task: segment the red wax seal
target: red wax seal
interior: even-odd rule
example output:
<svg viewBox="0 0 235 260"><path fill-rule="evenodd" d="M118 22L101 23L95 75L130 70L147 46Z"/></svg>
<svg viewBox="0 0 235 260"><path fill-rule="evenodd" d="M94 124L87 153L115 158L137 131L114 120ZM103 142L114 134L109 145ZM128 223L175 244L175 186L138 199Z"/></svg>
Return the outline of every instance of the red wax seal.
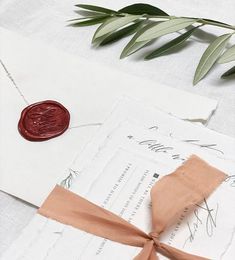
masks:
<svg viewBox="0 0 235 260"><path fill-rule="evenodd" d="M21 135L26 139L30 141L44 141L55 137L60 135L66 131L69 125L70 115L67 109L61 104L55 101L48 100L48 101L39 102L34 104L30 105L23 110L21 114L21 117L18 124L18 129Z"/></svg>

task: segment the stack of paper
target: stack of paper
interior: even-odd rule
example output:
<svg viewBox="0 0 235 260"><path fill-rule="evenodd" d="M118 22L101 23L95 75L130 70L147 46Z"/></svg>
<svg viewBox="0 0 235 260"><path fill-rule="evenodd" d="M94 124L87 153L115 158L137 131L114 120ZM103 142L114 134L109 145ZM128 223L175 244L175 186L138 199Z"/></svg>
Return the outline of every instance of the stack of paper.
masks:
<svg viewBox="0 0 235 260"><path fill-rule="evenodd" d="M189 215L184 211L174 225L161 236L161 241L185 251L211 259L220 259L229 260L234 259L235 233L235 208L234 204L235 194L235 157L234 152L235 140L212 131L204 127L183 121L137 101L125 97L119 103L91 141L82 153L66 171L59 183L66 188L115 213L147 232L151 231L150 204L149 190L163 176L171 172L180 165L192 154L196 154L211 164L229 175L225 182L201 205L197 207L193 213ZM51 260L58 259L132 259L140 249L112 242L49 219L37 214L21 235L3 256L3 260L28 259L40 260L45 259Z"/></svg>

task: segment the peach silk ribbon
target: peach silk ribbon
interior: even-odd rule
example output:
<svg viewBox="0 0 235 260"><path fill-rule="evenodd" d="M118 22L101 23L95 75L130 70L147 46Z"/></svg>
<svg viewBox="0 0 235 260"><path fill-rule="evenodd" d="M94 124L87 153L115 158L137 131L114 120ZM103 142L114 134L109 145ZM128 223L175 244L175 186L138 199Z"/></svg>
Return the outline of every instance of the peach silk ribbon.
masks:
<svg viewBox="0 0 235 260"><path fill-rule="evenodd" d="M162 232L168 227L174 223L185 208L192 210L196 207L196 204L200 203L213 192L227 176L222 172L208 164L197 156L192 155L186 162L172 173L163 177L154 185L151 191L152 211L152 232L148 235L122 218L57 185L38 211L39 214L95 235L101 237L127 245L144 248L140 252L134 259L137 260L155 260L159 259L156 253L157 252L170 259L179 260L201 260L206 258L190 254L160 242L159 238Z"/></svg>

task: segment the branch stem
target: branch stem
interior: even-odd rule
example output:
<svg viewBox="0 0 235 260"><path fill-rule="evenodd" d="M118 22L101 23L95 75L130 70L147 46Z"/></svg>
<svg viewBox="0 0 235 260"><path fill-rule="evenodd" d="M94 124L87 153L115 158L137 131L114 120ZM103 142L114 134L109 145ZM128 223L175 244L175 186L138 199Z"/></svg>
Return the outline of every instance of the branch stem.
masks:
<svg viewBox="0 0 235 260"><path fill-rule="evenodd" d="M186 17L182 17L184 18L195 19L199 21L197 22L205 25L210 25L214 26L228 29L235 30L235 26L215 21L207 19L202 18ZM156 18L169 20L171 19L178 18L180 17L172 16L165 16L149 15L143 15L143 17L148 18Z"/></svg>
<svg viewBox="0 0 235 260"><path fill-rule="evenodd" d="M219 27L228 29L235 30L235 26L230 25L226 24L222 24L221 22L221 24L206 20L206 21L202 19L200 22L201 23L205 25L210 25Z"/></svg>

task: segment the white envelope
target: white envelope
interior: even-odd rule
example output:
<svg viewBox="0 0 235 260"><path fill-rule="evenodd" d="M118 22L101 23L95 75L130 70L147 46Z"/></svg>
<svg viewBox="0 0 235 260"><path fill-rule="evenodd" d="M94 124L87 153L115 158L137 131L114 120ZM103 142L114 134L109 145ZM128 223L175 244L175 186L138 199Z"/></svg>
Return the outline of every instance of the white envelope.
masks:
<svg viewBox="0 0 235 260"><path fill-rule="evenodd" d="M75 156L89 140L106 117L110 109L119 97L126 95L142 99L146 102L183 119L194 120L205 122L216 108L217 102L210 99L160 85L157 83L116 71L97 63L92 63L80 57L73 57L46 46L33 42L4 29L0 29L0 58L2 63L0 67L0 108L1 112L0 119L0 158L1 162L0 169L0 189L27 201L39 207L65 169L71 162ZM22 109L32 103L49 99L61 102L70 112L71 116L70 129L61 136L44 142L30 142L22 138L17 130L17 125Z"/></svg>

